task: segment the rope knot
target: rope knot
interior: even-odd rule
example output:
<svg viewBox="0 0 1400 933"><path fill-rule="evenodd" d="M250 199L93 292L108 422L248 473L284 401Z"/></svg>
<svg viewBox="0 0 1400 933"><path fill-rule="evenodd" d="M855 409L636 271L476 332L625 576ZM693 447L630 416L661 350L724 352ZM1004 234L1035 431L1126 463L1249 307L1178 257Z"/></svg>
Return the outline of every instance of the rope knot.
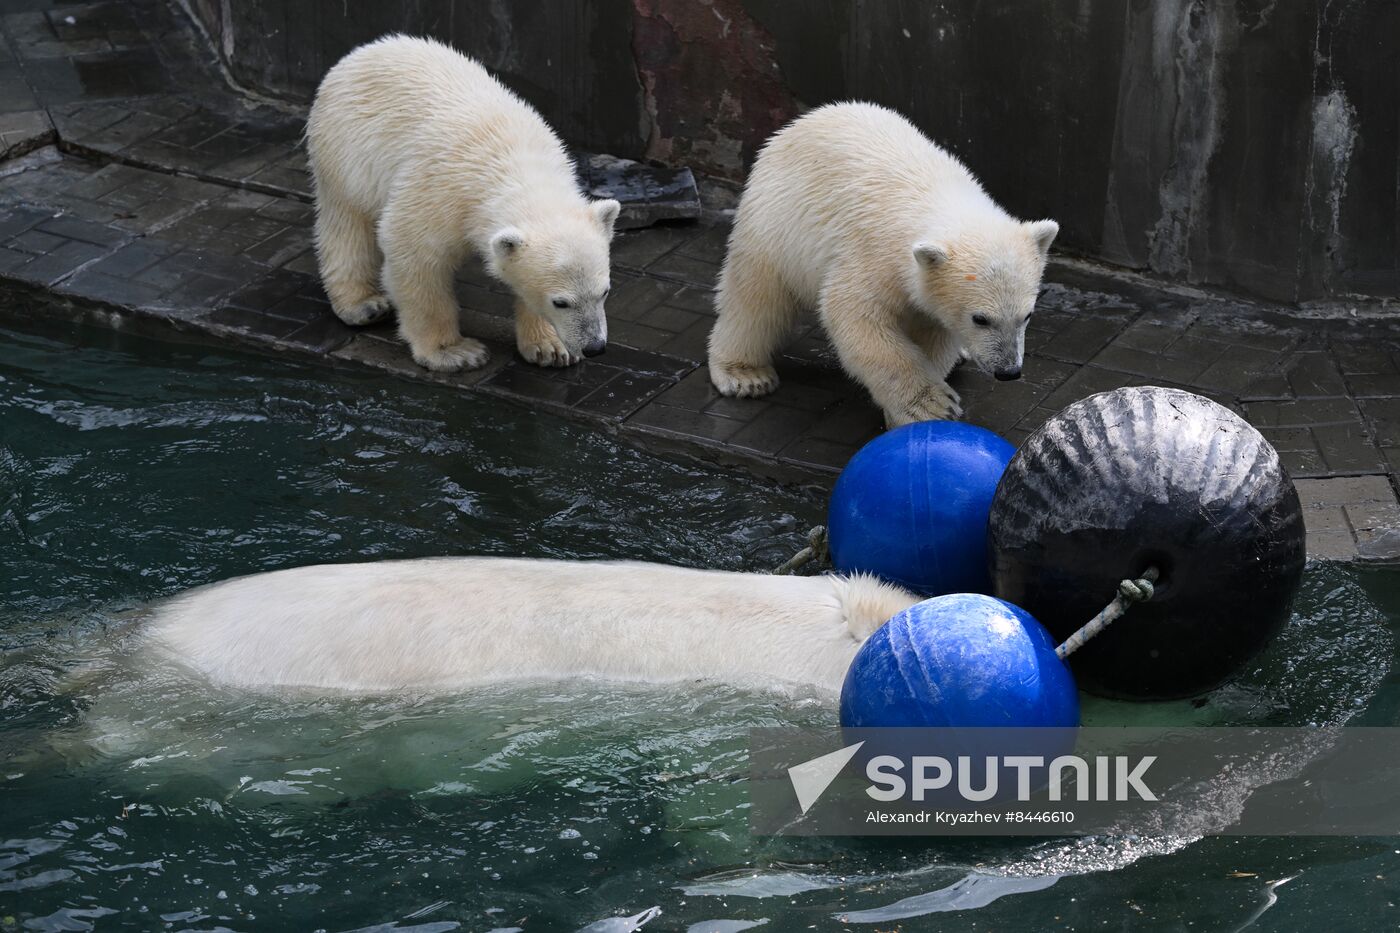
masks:
<svg viewBox="0 0 1400 933"><path fill-rule="evenodd" d="M1125 579L1120 582L1117 595L1103 610L1085 625L1070 635L1056 650L1056 655L1063 660L1100 632L1110 624L1123 616L1133 604L1152 599L1155 593L1154 582L1160 575L1157 567L1148 567L1139 579Z"/></svg>
<svg viewBox="0 0 1400 933"><path fill-rule="evenodd" d="M1134 580L1126 579L1119 584L1119 593L1121 597L1130 602L1142 602L1151 600L1156 592L1151 580L1145 577Z"/></svg>

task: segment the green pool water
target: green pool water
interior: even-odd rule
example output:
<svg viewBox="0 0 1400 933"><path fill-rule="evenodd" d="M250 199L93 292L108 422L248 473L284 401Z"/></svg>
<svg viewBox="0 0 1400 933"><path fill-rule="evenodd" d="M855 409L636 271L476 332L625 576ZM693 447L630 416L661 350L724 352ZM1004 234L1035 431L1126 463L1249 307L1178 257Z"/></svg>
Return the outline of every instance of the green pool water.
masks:
<svg viewBox="0 0 1400 933"><path fill-rule="evenodd" d="M660 907L647 931L1014 929L1314 930L1394 928L1400 920L1400 839L1167 838L950 841L756 838L747 833L747 727L834 723L834 704L819 696L700 687L641 689L582 684L373 699L262 698L223 692L122 659L118 636L147 601L229 576L316 562L463 554L633 558L741 570L766 569L790 555L823 512L822 497L654 457L574 424L492 402L362 374L95 332L58 336L0 330L0 929L628 930L621 918ZM1238 681L1198 701L1140 707L1086 701L1089 721L1272 724L1400 722L1395 659L1400 593L1396 572L1310 566L1292 625Z"/></svg>

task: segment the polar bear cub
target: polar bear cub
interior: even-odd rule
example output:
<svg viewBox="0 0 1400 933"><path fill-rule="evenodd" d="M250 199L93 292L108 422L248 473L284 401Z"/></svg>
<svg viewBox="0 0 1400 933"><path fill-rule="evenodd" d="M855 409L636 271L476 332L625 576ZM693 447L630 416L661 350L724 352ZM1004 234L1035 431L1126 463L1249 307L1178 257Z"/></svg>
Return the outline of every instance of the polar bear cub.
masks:
<svg viewBox="0 0 1400 933"><path fill-rule="evenodd" d="M803 307L815 308L845 370L868 389L891 427L909 422L960 417L960 399L945 379L961 355L1002 380L1020 377L1027 320L1033 310L1050 245L1059 231L1054 220L1022 222L1011 217L988 196L970 171L896 112L868 103L843 103L817 108L775 134L761 151L742 196L716 296L718 318L709 341L709 369L713 384L725 396L760 396L773 391L779 382L771 360Z"/></svg>
<svg viewBox="0 0 1400 933"><path fill-rule="evenodd" d="M699 678L765 686L781 681L838 691L860 643L888 619L919 600L905 591L868 577L792 577L699 570L633 562L583 562L475 557L425 559L296 568L240 578L190 591L158 607L146 630L150 645L221 684L256 689L291 688L370 692L451 689L496 682L587 677L640 682L676 682Z"/></svg>
<svg viewBox="0 0 1400 933"><path fill-rule="evenodd" d="M367 324L397 310L400 331L417 363L437 372L479 367L488 360L486 346L459 333L454 271L471 248L483 257L490 272L514 291L517 348L528 361L544 366L565 366L602 351L608 335L603 303L609 288L609 245L620 204L614 200L588 201L581 192L564 145L536 111L494 79L480 65L443 44L424 39L392 35L353 50L330 70L320 85L307 123L306 138L315 187L315 243L322 278L335 313L349 325Z"/></svg>

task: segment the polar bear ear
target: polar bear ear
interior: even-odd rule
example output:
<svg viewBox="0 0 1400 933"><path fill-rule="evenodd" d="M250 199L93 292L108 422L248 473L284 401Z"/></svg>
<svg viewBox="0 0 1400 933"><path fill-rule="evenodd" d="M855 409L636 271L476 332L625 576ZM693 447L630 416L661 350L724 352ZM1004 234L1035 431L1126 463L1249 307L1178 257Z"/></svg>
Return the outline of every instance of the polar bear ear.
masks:
<svg viewBox="0 0 1400 933"><path fill-rule="evenodd" d="M620 212L620 203L613 199L593 201L590 206L596 220L608 236L612 235L615 222Z"/></svg>
<svg viewBox="0 0 1400 933"><path fill-rule="evenodd" d="M1047 219L1024 223L1025 227L1042 256L1046 256L1051 245L1059 232L1059 224L1052 220Z"/></svg>
<svg viewBox="0 0 1400 933"><path fill-rule="evenodd" d="M926 269L933 269L948 261L949 255L943 246L928 242L919 242L913 246L913 255L920 265Z"/></svg>
<svg viewBox="0 0 1400 933"><path fill-rule="evenodd" d="M490 246L493 257L499 262L503 261L515 255L524 244L524 236L521 231L513 227L506 227L495 233L490 240Z"/></svg>

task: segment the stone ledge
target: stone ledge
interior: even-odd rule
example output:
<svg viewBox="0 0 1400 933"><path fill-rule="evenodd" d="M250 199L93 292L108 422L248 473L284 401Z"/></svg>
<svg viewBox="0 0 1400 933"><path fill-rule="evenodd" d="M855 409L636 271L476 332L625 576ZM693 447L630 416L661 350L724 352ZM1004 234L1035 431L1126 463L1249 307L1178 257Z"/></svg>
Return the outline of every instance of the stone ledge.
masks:
<svg viewBox="0 0 1400 933"><path fill-rule="evenodd" d="M1320 559L1392 562L1400 558L1400 504L1389 479L1383 475L1297 480L1297 487L1304 511L1308 537L1309 556Z"/></svg>

